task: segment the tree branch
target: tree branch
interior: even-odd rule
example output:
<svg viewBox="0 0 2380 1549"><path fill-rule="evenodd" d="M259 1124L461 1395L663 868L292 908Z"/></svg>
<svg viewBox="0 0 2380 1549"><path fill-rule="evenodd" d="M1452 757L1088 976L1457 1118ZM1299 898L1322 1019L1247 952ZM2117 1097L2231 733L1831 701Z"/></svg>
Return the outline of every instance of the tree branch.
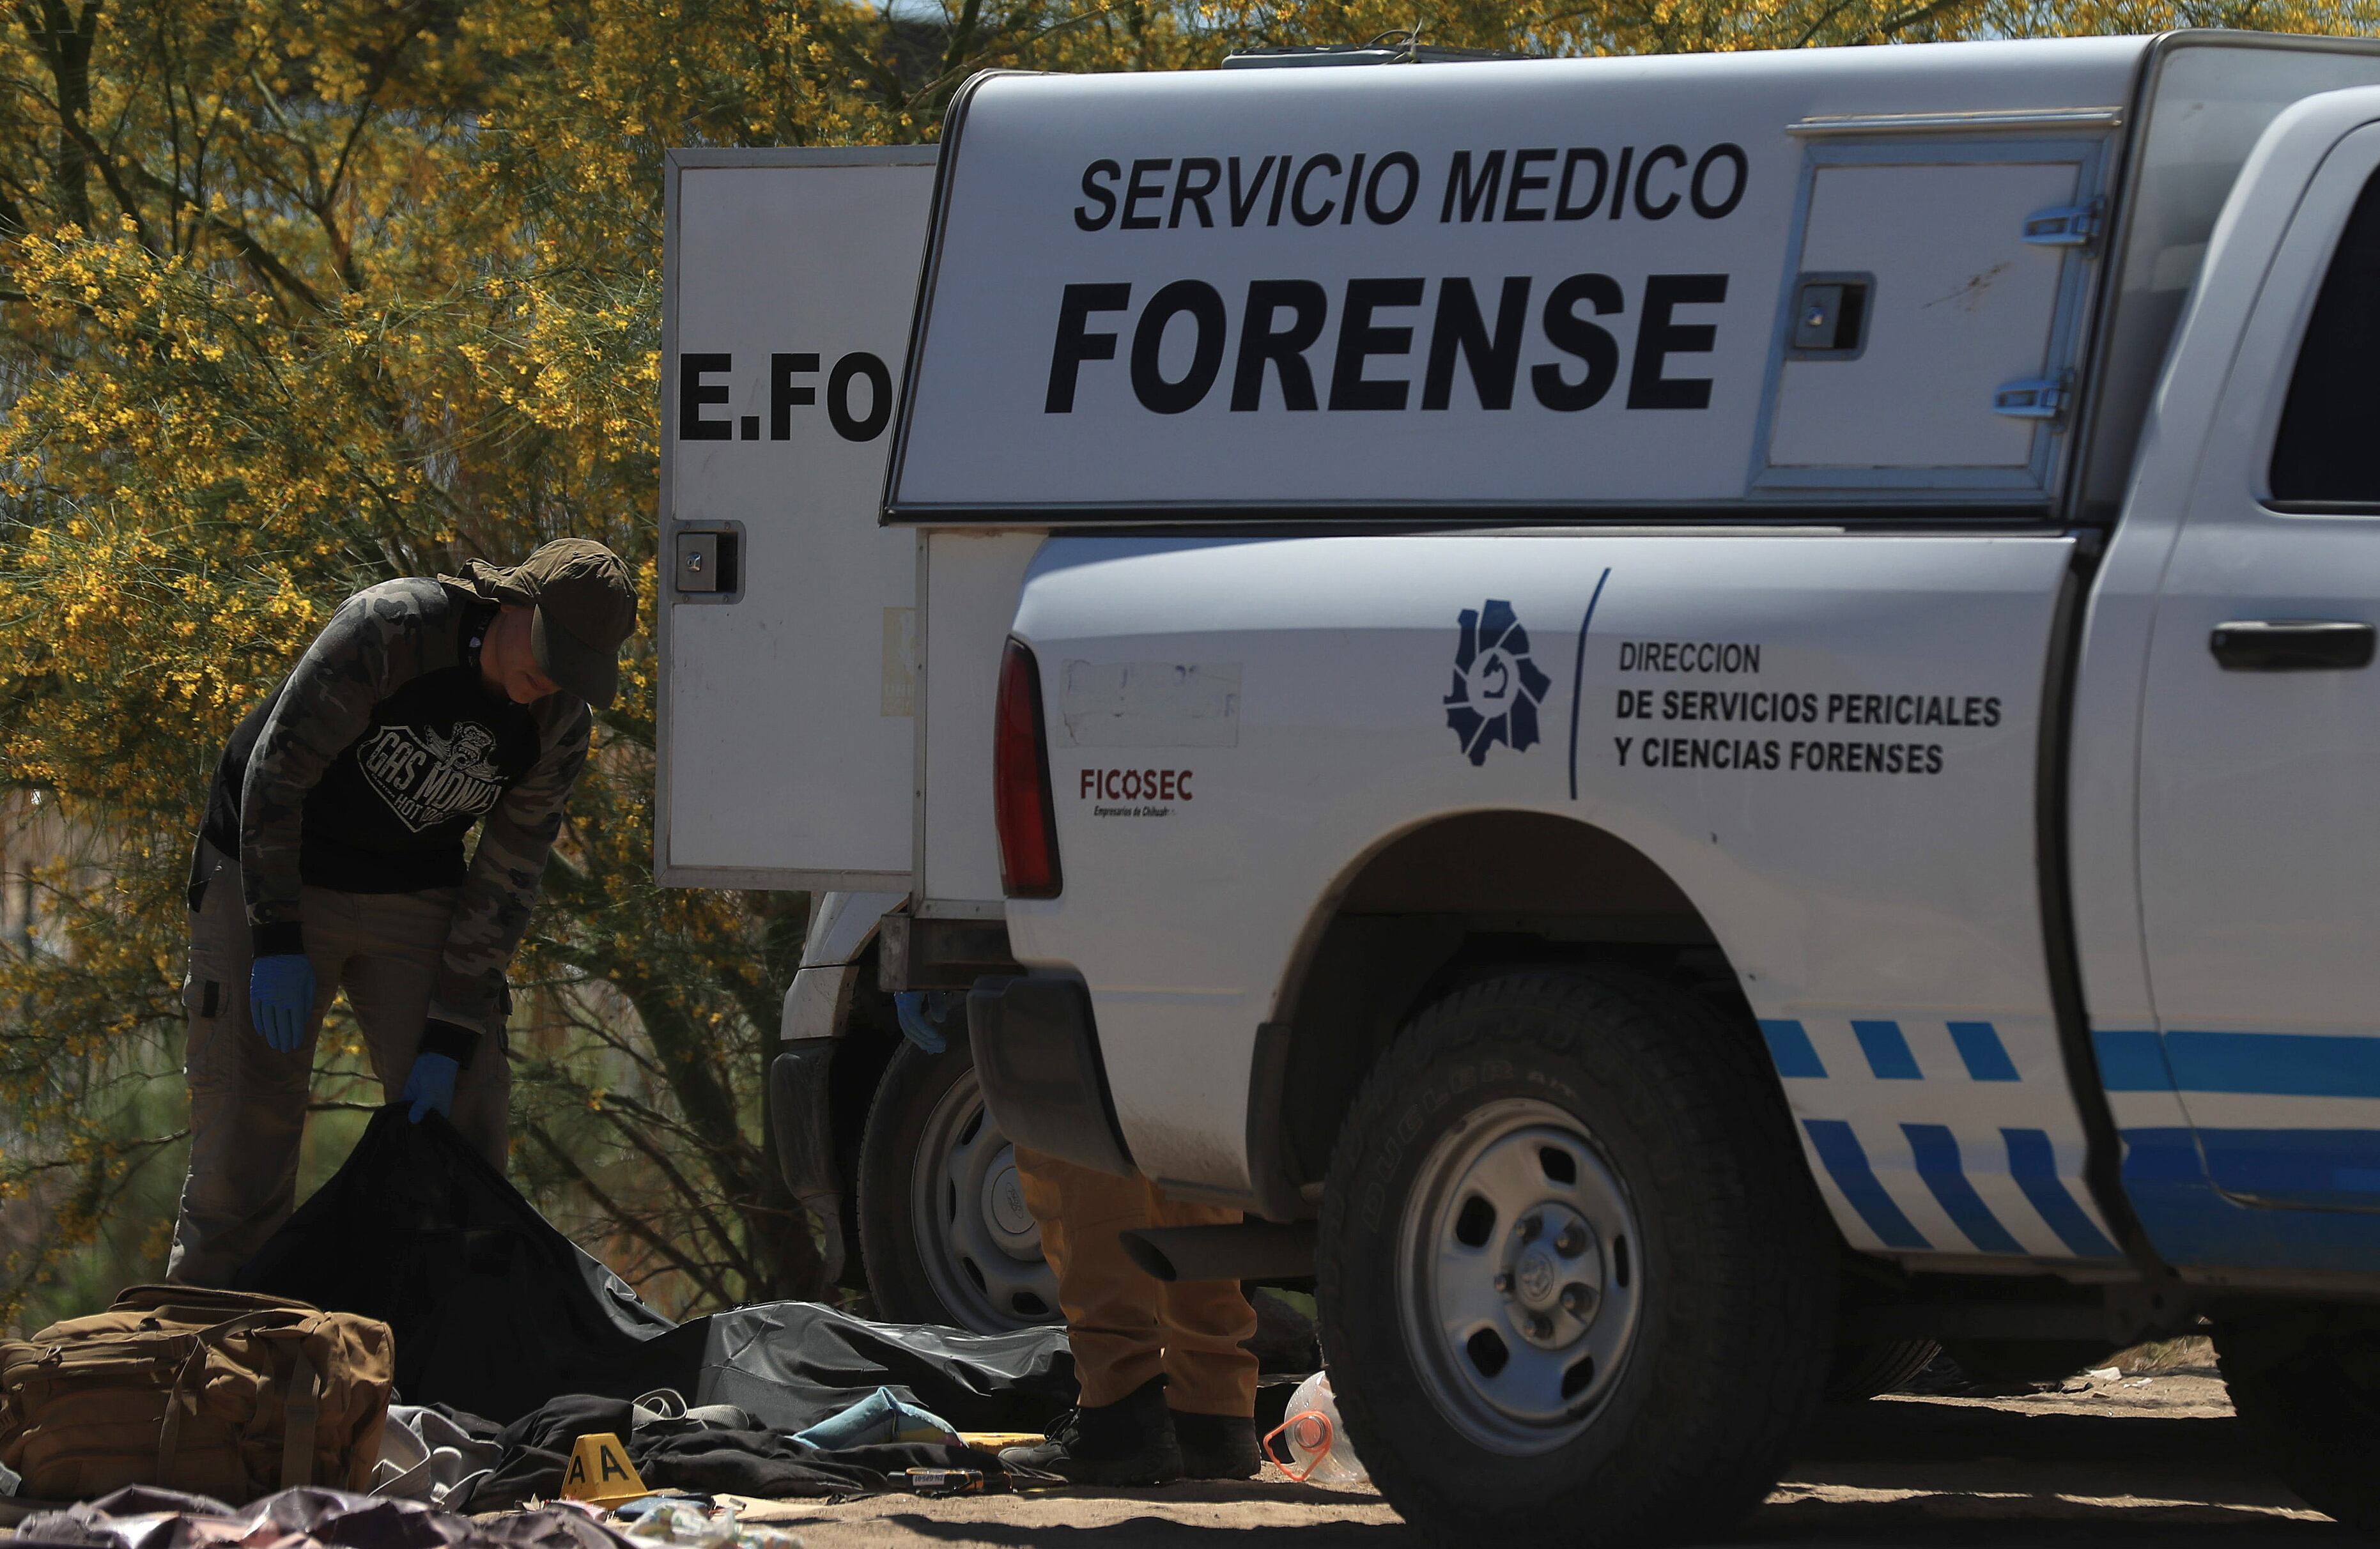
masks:
<svg viewBox="0 0 2380 1549"><path fill-rule="evenodd" d="M732 1300L712 1269L689 1256L642 1220L615 1203L540 1123L529 1123L527 1133L572 1182L583 1190L620 1229L641 1241L676 1269L693 1278L708 1294L723 1302Z"/></svg>

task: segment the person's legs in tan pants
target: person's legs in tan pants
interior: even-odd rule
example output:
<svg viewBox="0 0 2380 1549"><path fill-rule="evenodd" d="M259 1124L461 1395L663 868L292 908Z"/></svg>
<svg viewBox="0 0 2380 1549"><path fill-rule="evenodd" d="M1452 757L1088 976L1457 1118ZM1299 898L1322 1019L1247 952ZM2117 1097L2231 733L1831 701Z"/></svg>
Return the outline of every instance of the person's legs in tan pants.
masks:
<svg viewBox="0 0 2380 1549"><path fill-rule="evenodd" d="M1086 1409L1116 1404L1162 1373L1167 1407L1180 1413L1246 1419L1253 1416L1258 1362L1244 1344L1257 1330L1256 1313L1236 1281L1160 1282L1131 1263L1119 1240L1121 1232L1141 1228L1221 1225L1241 1221L1238 1210L1172 1200L1145 1177L1117 1178L1019 1146L1015 1154L1026 1204L1040 1227L1042 1246L1055 1271Z"/></svg>
<svg viewBox="0 0 2380 1549"><path fill-rule="evenodd" d="M317 1039L324 1012L343 986L363 1032L371 1064L392 1101L401 1089L418 1047L456 890L382 895L350 894L307 887L301 896L301 914L318 991L303 1043L286 1055L273 1050L252 1025L247 997L251 953L237 864L209 848L201 857L205 886L190 921L186 1070L191 1102L191 1151L166 1276L175 1281L218 1285L280 1228L292 1209ZM458 1076L453 1119L459 1131L501 1170L504 1164L509 1069L500 1035Z"/></svg>

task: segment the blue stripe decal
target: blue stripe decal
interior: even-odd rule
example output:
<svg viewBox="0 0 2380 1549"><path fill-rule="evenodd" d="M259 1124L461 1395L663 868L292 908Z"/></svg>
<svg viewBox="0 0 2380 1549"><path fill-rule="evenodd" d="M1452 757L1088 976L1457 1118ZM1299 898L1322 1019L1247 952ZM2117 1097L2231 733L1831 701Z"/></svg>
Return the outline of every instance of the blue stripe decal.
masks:
<svg viewBox="0 0 2380 1549"><path fill-rule="evenodd" d="M2054 1149L2046 1132L2037 1129L2002 1129L2011 1175L2035 1210L2070 1251L2082 1257L2118 1257L2119 1251L2079 1205L2058 1175Z"/></svg>
<svg viewBox="0 0 2380 1549"><path fill-rule="evenodd" d="M2369 1206L2380 1203L2380 1130L2264 1130L2201 1128L2197 1132L2209 1178L2220 1189L2252 1196L2267 1204L2310 1207Z"/></svg>
<svg viewBox="0 0 2380 1549"><path fill-rule="evenodd" d="M1897 1023L1889 1021L1852 1021L1852 1025L1872 1071L1879 1080L1923 1080L1923 1075Z"/></svg>
<svg viewBox="0 0 2380 1549"><path fill-rule="evenodd" d="M2095 1030L2092 1036L2103 1089L2111 1092L2171 1092L2175 1085L2158 1034L2150 1030Z"/></svg>
<svg viewBox="0 0 2380 1549"><path fill-rule="evenodd" d="M2380 1037L2174 1031L2167 1033L2164 1042L2178 1090L2187 1091L2286 1095L2380 1097Z"/></svg>
<svg viewBox="0 0 2380 1549"><path fill-rule="evenodd" d="M2204 1185L2204 1168L2192 1131L2183 1127L2151 1127L2122 1131L2126 1150L2123 1170L2128 1188L2137 1185L2162 1187L2182 1184Z"/></svg>
<svg viewBox="0 0 2380 1549"><path fill-rule="evenodd" d="M1994 1025L1985 1022L1950 1022L1946 1024L1972 1080L1982 1082L2018 1082L2020 1077Z"/></svg>
<svg viewBox="0 0 2380 1549"><path fill-rule="evenodd" d="M1905 1123L1900 1127L1910 1142L1919 1174L1956 1226L1980 1250L1992 1253L2020 1253L2024 1250L1992 1214L1964 1174L1956 1138L1946 1125Z"/></svg>
<svg viewBox="0 0 2380 1549"><path fill-rule="evenodd" d="M2363 1210L2268 1209L2247 1206L2219 1193L2205 1179L2193 1132L2179 1126L2125 1130L2124 1186L2154 1245L2169 1263L2193 1266L2340 1271L2369 1274L2380 1270L2380 1212Z"/></svg>
<svg viewBox="0 0 2380 1549"><path fill-rule="evenodd" d="M1851 1125L1841 1120L1805 1119L1803 1122L1821 1160L1851 1204L1878 1239L1888 1247L1922 1250L1931 1247L1889 1196L1875 1174Z"/></svg>
<svg viewBox="0 0 2380 1549"><path fill-rule="evenodd" d="M1779 1076L1786 1078L1826 1078L1828 1071L1799 1021L1762 1019L1759 1023Z"/></svg>
<svg viewBox="0 0 2380 1549"><path fill-rule="evenodd" d="M2097 1030L2093 1035L2104 1088L2109 1091L2186 1091L2253 1095L2380 1098L2380 1037L2178 1030L2160 1036L2151 1030Z"/></svg>

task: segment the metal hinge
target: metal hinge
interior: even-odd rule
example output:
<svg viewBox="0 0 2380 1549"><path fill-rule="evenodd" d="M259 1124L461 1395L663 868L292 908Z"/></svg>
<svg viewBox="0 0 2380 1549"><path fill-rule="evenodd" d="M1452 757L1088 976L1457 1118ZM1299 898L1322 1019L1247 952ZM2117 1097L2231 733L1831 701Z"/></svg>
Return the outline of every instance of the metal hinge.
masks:
<svg viewBox="0 0 2380 1549"><path fill-rule="evenodd" d="M2100 234L2104 210L2104 200L2095 199L2085 203L2046 208L2029 214L2024 221L2022 234L2023 242L2034 245L2063 247L2090 247Z"/></svg>
<svg viewBox="0 0 2380 1549"><path fill-rule="evenodd" d="M2063 414L2070 395L2070 377L2020 379L2001 384L1994 393L1993 412L2008 417L2037 420L2056 420Z"/></svg>

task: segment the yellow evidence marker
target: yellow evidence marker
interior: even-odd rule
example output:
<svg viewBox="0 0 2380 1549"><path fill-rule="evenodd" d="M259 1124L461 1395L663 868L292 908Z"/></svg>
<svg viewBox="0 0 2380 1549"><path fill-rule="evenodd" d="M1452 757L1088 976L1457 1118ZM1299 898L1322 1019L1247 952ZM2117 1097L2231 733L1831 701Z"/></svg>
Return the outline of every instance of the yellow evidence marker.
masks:
<svg viewBox="0 0 2380 1549"><path fill-rule="evenodd" d="M629 1458L625 1446L614 1433L598 1433L580 1435L575 1442L564 1482L563 1496L610 1508L650 1494Z"/></svg>

